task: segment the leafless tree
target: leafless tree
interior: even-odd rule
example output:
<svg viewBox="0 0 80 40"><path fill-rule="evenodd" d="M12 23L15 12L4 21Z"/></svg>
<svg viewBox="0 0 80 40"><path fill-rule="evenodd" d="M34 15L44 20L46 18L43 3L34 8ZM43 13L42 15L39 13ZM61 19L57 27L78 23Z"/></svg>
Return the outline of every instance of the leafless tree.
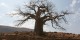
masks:
<svg viewBox="0 0 80 40"><path fill-rule="evenodd" d="M59 28L65 30L65 28L63 28L63 27L59 25L59 21L62 20L66 22L67 22L65 18L65 14L66 15L70 14L66 11L62 11L64 12L59 13L54 10L54 6L55 8L54 4L51 3L46 0L37 0L33 1L29 1L31 2L27 5L25 5L25 9L27 10L24 11L20 9L17 11L20 12L16 14L21 15L25 17L25 18L21 20L17 20L20 22L17 24L18 26L23 24L24 23L29 19L34 19L35 20L35 24L34 33L35 31L38 35L42 35L43 33L43 25L48 21L50 21L52 25L52 27L56 29ZM54 27L53 25L54 24L58 27ZM34 12L33 13L33 11L34 11Z"/></svg>

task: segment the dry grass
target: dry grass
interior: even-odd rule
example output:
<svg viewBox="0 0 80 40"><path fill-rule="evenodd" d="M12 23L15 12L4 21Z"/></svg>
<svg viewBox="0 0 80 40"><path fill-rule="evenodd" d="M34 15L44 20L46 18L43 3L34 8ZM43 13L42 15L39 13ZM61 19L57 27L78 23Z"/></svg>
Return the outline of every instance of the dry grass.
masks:
<svg viewBox="0 0 80 40"><path fill-rule="evenodd" d="M77 40L75 39L80 40L80 34L76 34L68 33L56 32L45 32L45 36L41 37L41 36L36 35L36 33L32 32L16 32L12 33L1 33L0 36L0 40L67 40L65 39L70 40L74 39Z"/></svg>

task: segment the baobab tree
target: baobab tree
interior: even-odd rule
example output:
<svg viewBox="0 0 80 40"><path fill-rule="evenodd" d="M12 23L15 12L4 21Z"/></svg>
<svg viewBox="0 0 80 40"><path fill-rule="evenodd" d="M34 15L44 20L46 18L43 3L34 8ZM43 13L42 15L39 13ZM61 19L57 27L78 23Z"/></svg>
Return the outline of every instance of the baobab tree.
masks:
<svg viewBox="0 0 80 40"><path fill-rule="evenodd" d="M24 16L24 19L18 20L20 22L16 25L18 26L23 24L29 19L34 19L35 20L35 24L34 33L35 31L38 35L42 35L43 33L43 24L44 26L46 22L49 21L51 22L53 28L58 29L59 28L65 30L65 28L63 28L63 27L59 25L59 21L62 20L66 22L67 22L64 17L66 17L64 16L70 14L66 11L62 11L64 12L59 13L54 10L54 6L55 8L54 4L53 4L49 2L47 1L49 0L36 0L34 1L30 1L28 5L26 3L25 5L25 9L27 10L24 11L19 8L18 11L18 13L16 14ZM58 27L54 27L53 25L54 24Z"/></svg>

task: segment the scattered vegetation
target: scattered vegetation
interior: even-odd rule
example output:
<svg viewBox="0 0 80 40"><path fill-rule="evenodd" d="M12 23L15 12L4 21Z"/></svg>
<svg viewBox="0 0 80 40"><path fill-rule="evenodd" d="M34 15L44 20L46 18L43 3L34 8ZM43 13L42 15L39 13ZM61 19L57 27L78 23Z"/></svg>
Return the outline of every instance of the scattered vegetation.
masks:
<svg viewBox="0 0 80 40"><path fill-rule="evenodd" d="M39 36L35 34L37 33L31 32L16 32L12 33L0 33L0 40L69 40L76 39L74 40L78 39L79 40L80 38L80 34L75 34L69 33L57 32L44 32L45 34L45 36Z"/></svg>

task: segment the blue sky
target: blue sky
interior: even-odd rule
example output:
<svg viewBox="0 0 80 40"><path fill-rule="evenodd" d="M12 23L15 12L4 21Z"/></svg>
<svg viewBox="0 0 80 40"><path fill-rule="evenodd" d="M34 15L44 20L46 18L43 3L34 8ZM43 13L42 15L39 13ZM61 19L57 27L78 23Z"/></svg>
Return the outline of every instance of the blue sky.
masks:
<svg viewBox="0 0 80 40"><path fill-rule="evenodd" d="M79 3L80 5L80 0L49 0L52 1L55 5L55 9L58 11L66 10L66 9L73 12L74 13L76 14L72 14L68 16L66 16L68 23L69 24L66 24L62 23L62 27L63 26L68 30L64 32L78 33L80 34L80 30L79 32L80 28L80 17L79 19L80 15L80 7ZM18 19L17 17L19 16L13 17L9 17L11 16L7 15L13 12L15 13L14 9L15 10L17 9L15 8L21 7L26 3L30 2L28 1L30 0L0 0L0 25L5 25L14 26L15 22L14 21ZM33 30L34 26L33 28L34 24L34 21L32 20L30 20L24 24L23 27L26 27L27 25L27 28L32 28ZM47 27L52 25L45 25L44 30L49 31L58 31L60 30L56 30L51 27Z"/></svg>

